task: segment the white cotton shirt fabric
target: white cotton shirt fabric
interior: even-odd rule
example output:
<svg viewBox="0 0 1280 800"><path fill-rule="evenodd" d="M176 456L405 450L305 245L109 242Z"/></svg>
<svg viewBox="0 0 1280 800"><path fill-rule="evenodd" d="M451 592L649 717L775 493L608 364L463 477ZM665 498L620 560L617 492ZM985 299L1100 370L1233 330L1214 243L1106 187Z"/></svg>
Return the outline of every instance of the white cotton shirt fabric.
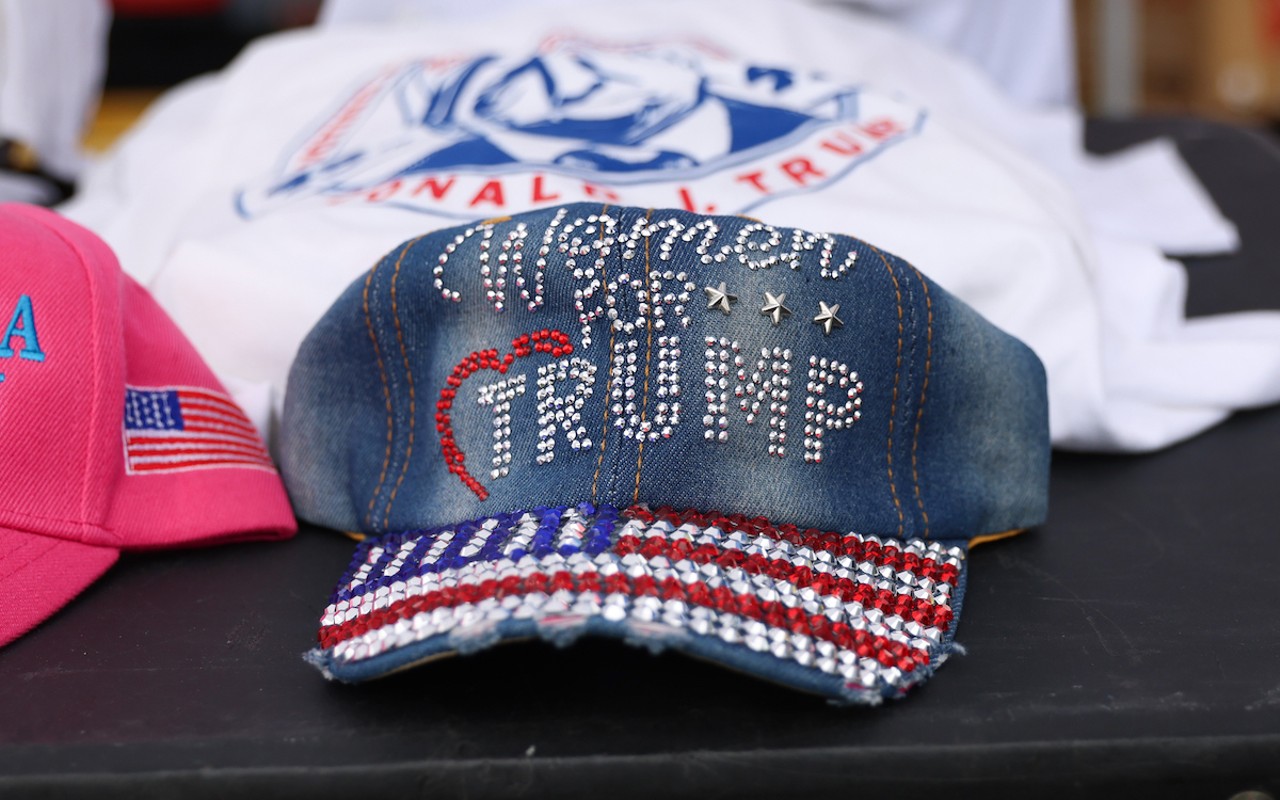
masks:
<svg viewBox="0 0 1280 800"><path fill-rule="evenodd" d="M814 0L819 5L850 7L854 12L874 15L916 38L955 55L982 70L1011 100L1028 107L1075 105L1076 91L1072 5L1067 0L836 0ZM324 26L360 24L420 24L462 19L481 19L517 4L528 6L547 0L471 0L465 4L451 0L325 0L317 24Z"/></svg>
<svg viewBox="0 0 1280 800"><path fill-rule="evenodd" d="M850 6L857 10L870 11L923 41L948 51L980 69L997 84L1006 96L1026 107L1075 105L1076 91L1072 3L1067 0L911 0L821 0L833 6Z"/></svg>
<svg viewBox="0 0 1280 800"><path fill-rule="evenodd" d="M1167 142L1153 142L1104 159L1081 152L1081 119L1071 110L1029 111L1006 98L977 70L886 25L841 11L774 0L504 5L482 19L447 18L424 26L332 26L276 36L253 45L222 73L194 81L164 96L119 147L87 174L81 195L63 210L104 237L260 420L269 410L250 393L280 402L290 362L303 336L347 285L399 242L431 230L556 202L592 200L748 214L767 223L854 235L905 258L1040 354L1048 373L1053 443L1078 450L1143 451L1187 438L1242 408L1280 401L1280 314L1259 312L1185 321L1185 274L1164 252L1207 253L1234 249L1237 237ZM656 113L669 122L634 146L538 136L574 113L647 121ZM809 114L808 125L749 149L735 149L730 108ZM458 125L502 158L483 168L426 168L422 159L442 159ZM522 63L543 70L523 95L498 91ZM425 125L444 98L451 100L453 128ZM841 156L842 136L860 138L861 155ZM704 90L723 98L719 105L695 104ZM891 132L876 141L866 133L882 122ZM675 167L640 169L661 158L676 159Z"/></svg>
<svg viewBox="0 0 1280 800"><path fill-rule="evenodd" d="M78 174L84 160L80 140L95 110L105 68L110 11L104 0L0 0L0 135L17 140L34 149L46 170L68 180ZM0 176L0 198L28 202L47 201L47 188L19 176Z"/></svg>

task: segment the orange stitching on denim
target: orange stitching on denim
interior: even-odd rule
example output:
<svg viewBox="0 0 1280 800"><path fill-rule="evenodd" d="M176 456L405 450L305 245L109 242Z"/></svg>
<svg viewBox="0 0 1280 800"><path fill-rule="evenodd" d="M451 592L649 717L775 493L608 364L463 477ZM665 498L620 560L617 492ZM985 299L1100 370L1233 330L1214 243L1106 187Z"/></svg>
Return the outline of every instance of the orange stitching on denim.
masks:
<svg viewBox="0 0 1280 800"><path fill-rule="evenodd" d="M898 498L894 479L892 449L894 425L902 361L903 337L903 309L901 289L897 278L889 262L881 251L873 246L868 245L884 263L894 285L897 303L898 325L897 361L896 362L887 440L887 473L892 497L899 519L898 535L902 536L905 528L905 516Z"/></svg>
<svg viewBox="0 0 1280 800"><path fill-rule="evenodd" d="M918 472L917 450L931 367L933 322L932 304L927 283L919 271L912 268L920 280L925 295L927 314L926 357L923 379L912 444L912 472L915 496L924 522L923 536L927 538L929 534L929 518L923 502Z"/></svg>
<svg viewBox="0 0 1280 800"><path fill-rule="evenodd" d="M606 376L604 387L604 412L602 420L602 427L600 447L600 453L593 479L591 491L591 497L593 501L596 497L598 485L598 481L602 467L606 449L609 411L609 390L610 376ZM612 357L614 342L614 333L613 326L609 325L610 333L609 346L606 355L606 361ZM602 263L601 270L601 283L607 297L607 273ZM602 206L601 213L607 213L608 203ZM600 235L603 239L604 226L600 227Z"/></svg>
<svg viewBox="0 0 1280 800"><path fill-rule="evenodd" d="M416 396L411 366L407 355L398 310L397 280L403 260L409 249L424 237L420 236L407 243L398 258L391 281L391 289L392 311L398 345L405 368L410 400L409 411L409 427L406 452L400 473L389 497L383 520L383 527L387 527L394 502L408 470L414 446L416 427Z"/></svg>
<svg viewBox="0 0 1280 800"><path fill-rule="evenodd" d="M385 480L391 456L393 437L393 413L388 381L381 352L372 323L369 305L369 293L371 282L380 264L374 266L367 275L363 291L363 309L367 329L374 348L383 389L387 416L387 442L381 474L370 499L365 516L365 525L372 525L372 512Z"/></svg>
<svg viewBox="0 0 1280 800"><path fill-rule="evenodd" d="M650 311L646 316L647 338L645 368L645 377L642 398L641 421L646 420L648 392L651 369L653 324L652 319L653 308L652 297L650 297L649 307ZM640 429L638 439L639 443L633 499L632 503L638 503L643 461L643 456L645 440L643 429ZM645 237L645 285L650 286L650 262L651 252L650 243L652 237ZM646 223L650 222L652 215L652 208L646 212Z"/></svg>
<svg viewBox="0 0 1280 800"><path fill-rule="evenodd" d="M1024 533L1028 529L1024 528L1019 528L996 533L986 534L976 536L969 540L968 547L972 548L983 544L1008 538Z"/></svg>

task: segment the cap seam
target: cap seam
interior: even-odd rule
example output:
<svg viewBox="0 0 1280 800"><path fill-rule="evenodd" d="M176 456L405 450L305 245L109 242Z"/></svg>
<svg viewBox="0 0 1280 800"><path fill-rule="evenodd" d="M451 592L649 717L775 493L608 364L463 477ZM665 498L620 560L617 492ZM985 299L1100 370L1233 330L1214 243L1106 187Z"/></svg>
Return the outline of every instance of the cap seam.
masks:
<svg viewBox="0 0 1280 800"><path fill-rule="evenodd" d="M597 497L599 477L602 469L607 447L608 422L610 405L608 399L613 379L613 370L609 368L603 391L604 401L603 405L604 411L602 419L600 452L593 477L590 497L594 502ZM609 324L609 344L606 354L606 358L611 358L614 351L615 341L615 328ZM604 264L600 264L601 284L607 286L607 272ZM603 204L601 208L601 213L607 213L608 204Z"/></svg>
<svg viewBox="0 0 1280 800"><path fill-rule="evenodd" d="M883 253L869 243L868 245L882 261L894 285L897 308L898 333L894 379L891 398L891 404L886 442L886 452L887 474L892 500L898 516L898 536L904 535L905 527L905 516L897 493L893 465L893 440L901 373L904 331L904 312L901 288L897 277L890 263Z"/></svg>
<svg viewBox="0 0 1280 800"><path fill-rule="evenodd" d="M0 517L20 517L26 519L59 522L86 528L96 529L112 533L113 529L109 526L104 524L96 524L87 522L83 519L79 519L28 513L6 509ZM39 535L48 535L37 532L22 531ZM4 527L1 522L0 527Z"/></svg>
<svg viewBox="0 0 1280 800"><path fill-rule="evenodd" d="M918 466L918 446L930 377L931 369L933 325L933 316L932 301L927 282L916 268L912 267L912 270L920 281L925 299L926 307L926 350L924 371L913 436L912 449L912 474L915 497L924 525L922 537L929 538L929 517L924 505Z"/></svg>
<svg viewBox="0 0 1280 800"><path fill-rule="evenodd" d="M399 475L389 497L383 519L383 528L387 527L398 492L407 474L414 448L416 432L416 395L412 369L404 342L401 322L398 315L398 304L397 287L400 270L405 257L412 246L424 237L419 236L407 243L397 260L391 281L390 291L392 304L392 315L398 345L404 366L409 390L409 427L406 451Z"/></svg>
<svg viewBox="0 0 1280 800"><path fill-rule="evenodd" d="M384 262L380 261L367 274L363 291L362 304L366 327L373 345L384 396L387 420L386 446L382 468L378 481L371 495L365 515L365 525L372 527L372 515L389 467L393 442L393 410L390 390L385 365L372 321L370 309L370 288L376 273Z"/></svg>
<svg viewBox="0 0 1280 800"><path fill-rule="evenodd" d="M92 381L94 402L89 417L89 433L86 443L83 462L87 465L92 463L92 446L97 437L95 432L101 427L99 419L99 401L102 377L100 366L101 346L97 336L90 336L93 355ZM99 294L85 255L81 249L54 226L45 224L45 228L70 248L77 258L77 262L85 275L90 297L90 329L95 331L100 318L98 306ZM81 518L77 523L84 525L88 516L89 472L87 468L81 471L80 512ZM104 526L97 526L107 531L112 530ZM121 410L124 398L120 398ZM120 433L123 437L123 426ZM122 374L122 387L124 382Z"/></svg>
<svg viewBox="0 0 1280 800"><path fill-rule="evenodd" d="M649 304L650 312L645 315L647 333L644 380L640 418L642 423L647 420L647 404L652 361L652 343L653 337L652 300ZM639 499L644 453L645 438L642 425L637 432L638 449L634 488L632 502L637 503ZM651 245L652 237L645 236L645 284L649 286L651 263ZM646 212L646 224L652 219L653 208L649 208ZM603 239L603 226L600 233Z"/></svg>
<svg viewBox="0 0 1280 800"><path fill-rule="evenodd" d="M54 539L43 542L45 546L37 552L29 556L15 567L0 574L0 581L6 581L28 567L55 547L59 540ZM32 546L33 542L28 541L20 548L18 552Z"/></svg>
<svg viewBox="0 0 1280 800"><path fill-rule="evenodd" d="M911 436L912 402L915 398L915 380L919 373L919 333L920 317L918 313L919 301L915 292L915 284L911 279L911 274L904 269L902 277L907 315L911 317L906 326L907 356L902 389L903 416L900 431L903 440L896 443L901 447L899 476L904 482L908 479L907 468L907 439ZM920 521L908 508L904 507L904 515L912 517L910 527L913 531L918 529ZM904 506L909 503L910 489L905 485L902 495Z"/></svg>
<svg viewBox="0 0 1280 800"><path fill-rule="evenodd" d="M972 537L968 540L967 547L972 548L987 543L1013 537L1026 532L1030 528L1015 528L1008 530L990 533L982 534Z"/></svg>
<svg viewBox="0 0 1280 800"><path fill-rule="evenodd" d="M908 353L906 376L903 387L903 403L904 407L903 434L907 432L905 427L913 416L910 410L913 381L918 373L920 341L919 332L920 317L918 313L919 303L915 293L915 285L910 278L913 274L924 292L926 307L931 308L931 302L922 275L908 263L903 278L906 295L906 307L912 311L908 336L910 340ZM927 536L927 517L923 516L923 506L921 501L918 471L917 447L920 428L920 416L923 410L931 352L926 341L926 356L920 395L914 416L916 421L911 432L911 471L912 491L922 514L921 518L912 517L912 535ZM915 532L922 521L925 525L924 533ZM901 475L905 478L905 455L904 451ZM905 448L905 441L898 443Z"/></svg>

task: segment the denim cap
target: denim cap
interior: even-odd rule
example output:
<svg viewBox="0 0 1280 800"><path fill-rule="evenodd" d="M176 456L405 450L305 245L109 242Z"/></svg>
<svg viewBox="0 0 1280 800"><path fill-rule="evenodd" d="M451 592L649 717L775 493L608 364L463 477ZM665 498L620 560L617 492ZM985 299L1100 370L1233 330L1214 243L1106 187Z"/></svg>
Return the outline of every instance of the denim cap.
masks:
<svg viewBox="0 0 1280 800"><path fill-rule="evenodd" d="M679 211L576 204L427 233L396 248L347 289L304 340L291 371L284 410L282 468L297 514L313 524L366 534L322 617L318 646L307 657L329 677L356 683L440 656L534 635L563 644L590 632L657 649L673 648L843 703L875 703L922 681L952 652L969 544L1032 527L1046 518L1049 451L1045 373L1035 354L898 258L854 238Z"/></svg>

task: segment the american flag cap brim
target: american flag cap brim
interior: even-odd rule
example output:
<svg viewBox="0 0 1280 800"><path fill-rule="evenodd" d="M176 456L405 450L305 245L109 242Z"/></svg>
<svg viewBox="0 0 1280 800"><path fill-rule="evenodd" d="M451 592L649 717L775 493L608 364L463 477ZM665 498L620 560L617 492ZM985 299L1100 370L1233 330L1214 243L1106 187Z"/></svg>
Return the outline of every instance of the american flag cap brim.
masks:
<svg viewBox="0 0 1280 800"><path fill-rule="evenodd" d="M363 541L322 617L319 644L307 658L333 679L359 683L453 653L470 653L501 642L540 638L563 646L585 635L613 637L653 651L668 649L707 659L842 704L872 704L901 695L927 678L953 652L953 633L964 590L966 543L870 537L851 532L820 531L728 514L585 504L574 507L542 507L425 530L389 534Z"/></svg>

